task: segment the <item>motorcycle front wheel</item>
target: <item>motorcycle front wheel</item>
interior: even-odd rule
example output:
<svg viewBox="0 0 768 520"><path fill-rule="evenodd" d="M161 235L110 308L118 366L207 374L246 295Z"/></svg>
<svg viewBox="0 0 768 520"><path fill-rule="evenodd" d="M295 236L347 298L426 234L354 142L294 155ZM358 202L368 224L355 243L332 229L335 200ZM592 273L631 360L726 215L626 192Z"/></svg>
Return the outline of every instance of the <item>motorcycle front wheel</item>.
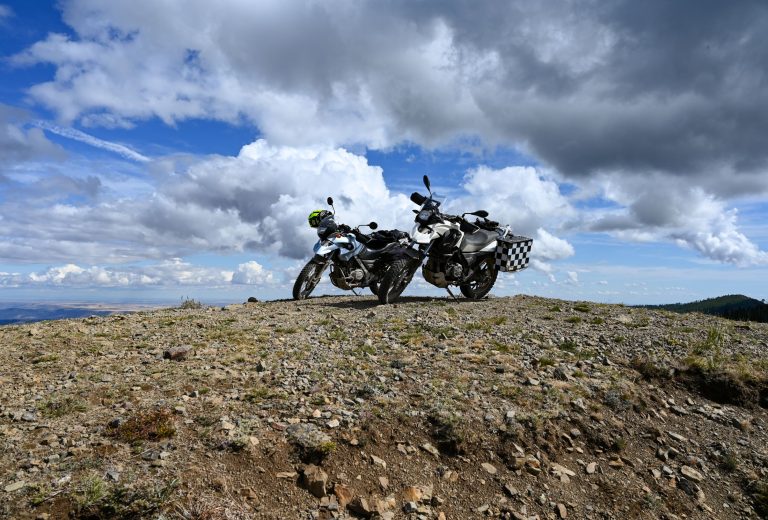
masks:
<svg viewBox="0 0 768 520"><path fill-rule="evenodd" d="M377 296L378 295L379 287L379 283L377 282L373 282L369 284L369 289L373 295Z"/></svg>
<svg viewBox="0 0 768 520"><path fill-rule="evenodd" d="M377 295L381 304L385 304L392 303L397 300L409 283L413 274L411 271L413 264L413 260L409 259L399 259L394 262L387 271L380 282Z"/></svg>
<svg viewBox="0 0 768 520"><path fill-rule="evenodd" d="M466 298L476 300L483 298L489 293L495 283L498 275L498 271L495 266L495 259L492 255L481 261L478 272L471 282L459 286L461 292Z"/></svg>
<svg viewBox="0 0 768 520"><path fill-rule="evenodd" d="M320 280L325 266L312 260L307 263L301 271L296 280L293 287L293 300L302 300L307 298L318 284Z"/></svg>

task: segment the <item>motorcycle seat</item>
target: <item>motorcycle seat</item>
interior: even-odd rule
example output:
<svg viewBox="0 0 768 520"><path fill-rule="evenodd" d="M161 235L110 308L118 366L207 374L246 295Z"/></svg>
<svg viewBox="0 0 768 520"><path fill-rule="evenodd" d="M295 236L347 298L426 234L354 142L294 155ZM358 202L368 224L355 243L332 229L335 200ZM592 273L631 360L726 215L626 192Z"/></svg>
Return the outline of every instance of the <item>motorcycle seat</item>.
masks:
<svg viewBox="0 0 768 520"><path fill-rule="evenodd" d="M390 242L386 244L380 246L379 248L374 249L370 241L366 246L364 250L358 255L361 260L369 260L373 259L378 256L382 253L388 250L392 249L399 244L396 242Z"/></svg>
<svg viewBox="0 0 768 520"><path fill-rule="evenodd" d="M494 231L490 231L479 229L472 233L465 233L460 244L460 250L467 252L475 252L481 250L491 243L496 241L498 237L498 233Z"/></svg>

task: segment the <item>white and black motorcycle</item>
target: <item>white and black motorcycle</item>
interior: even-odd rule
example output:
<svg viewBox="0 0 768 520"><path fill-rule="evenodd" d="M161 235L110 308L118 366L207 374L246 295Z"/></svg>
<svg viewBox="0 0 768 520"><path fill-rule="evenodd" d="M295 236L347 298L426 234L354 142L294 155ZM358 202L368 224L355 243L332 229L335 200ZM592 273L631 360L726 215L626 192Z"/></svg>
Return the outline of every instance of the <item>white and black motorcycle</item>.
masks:
<svg viewBox="0 0 768 520"><path fill-rule="evenodd" d="M328 197L327 202L334 211L321 210L313 211L308 219L311 227L317 228L318 240L313 249L315 255L303 268L295 281L292 295L295 300L306 299L318 284L326 268L330 267L330 279L332 284L340 289L353 291L357 288L368 287L375 296L377 294L379 283L394 258L393 252L410 240L408 234L398 230L387 230L366 234L360 232L359 228L365 226L375 231L378 226L376 222L372 222L352 228L344 224L337 224L335 220L335 210L332 197Z"/></svg>
<svg viewBox="0 0 768 520"><path fill-rule="evenodd" d="M415 192L410 197L413 202L421 206L419 210L414 210L416 217L411 240L407 246L399 248L398 256L382 279L377 295L381 303L393 303L408 285L419 266L423 264L422 273L426 281L440 288L444 288L453 296L449 286L457 286L465 297L476 300L485 297L492 288L497 278L498 272L495 265L497 240L510 233L509 228L501 229L498 223L487 219L489 213L483 209L457 216L440 213L440 202L434 198L430 188L429 178L425 175L423 179L430 196L425 196ZM466 214L478 217L474 223L466 220Z"/></svg>

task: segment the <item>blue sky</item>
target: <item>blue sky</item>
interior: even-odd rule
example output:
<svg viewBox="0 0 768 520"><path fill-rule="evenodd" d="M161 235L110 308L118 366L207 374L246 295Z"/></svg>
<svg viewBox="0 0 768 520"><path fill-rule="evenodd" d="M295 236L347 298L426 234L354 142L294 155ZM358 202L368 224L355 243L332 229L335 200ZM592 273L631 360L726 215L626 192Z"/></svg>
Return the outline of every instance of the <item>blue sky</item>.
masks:
<svg viewBox="0 0 768 520"><path fill-rule="evenodd" d="M314 238L304 219L331 194L336 200L339 217L351 225L376 219L383 227L411 228L409 192L420 189L424 172L455 213L486 208L492 217L535 239L532 267L516 275L501 275L494 295L529 294L632 304L687 301L734 292L765 299L768 288L768 169L767 8L762 2L715 4L618 1L607 7L525 1L327 2L176 2L69 0L49 2L0 2L0 301L175 301L188 296L207 302L239 301L247 297L288 298L295 274L309 257ZM410 294L443 294L419 279L409 289ZM326 282L319 292L335 292Z"/></svg>

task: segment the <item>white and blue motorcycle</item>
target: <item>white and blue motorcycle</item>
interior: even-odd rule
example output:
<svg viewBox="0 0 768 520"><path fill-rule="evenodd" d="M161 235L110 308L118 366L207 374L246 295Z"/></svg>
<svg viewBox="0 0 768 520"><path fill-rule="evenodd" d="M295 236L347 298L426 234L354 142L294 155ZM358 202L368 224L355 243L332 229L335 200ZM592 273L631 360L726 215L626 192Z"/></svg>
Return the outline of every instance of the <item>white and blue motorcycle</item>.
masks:
<svg viewBox="0 0 768 520"><path fill-rule="evenodd" d="M393 260L395 251L411 239L407 233L397 230L387 230L366 234L360 232L359 227L368 227L372 230L376 230L378 226L376 222L372 222L352 228L344 224L337 224L335 220L335 210L332 197L328 197L327 202L334 211L318 210L311 212L308 218L310 227L316 228L319 239L313 248L314 256L303 268L295 281L293 289L293 299L298 300L306 299L318 284L326 268L330 267L330 280L333 285L344 290L350 290L356 293L355 289L368 287L375 296L380 282Z"/></svg>

